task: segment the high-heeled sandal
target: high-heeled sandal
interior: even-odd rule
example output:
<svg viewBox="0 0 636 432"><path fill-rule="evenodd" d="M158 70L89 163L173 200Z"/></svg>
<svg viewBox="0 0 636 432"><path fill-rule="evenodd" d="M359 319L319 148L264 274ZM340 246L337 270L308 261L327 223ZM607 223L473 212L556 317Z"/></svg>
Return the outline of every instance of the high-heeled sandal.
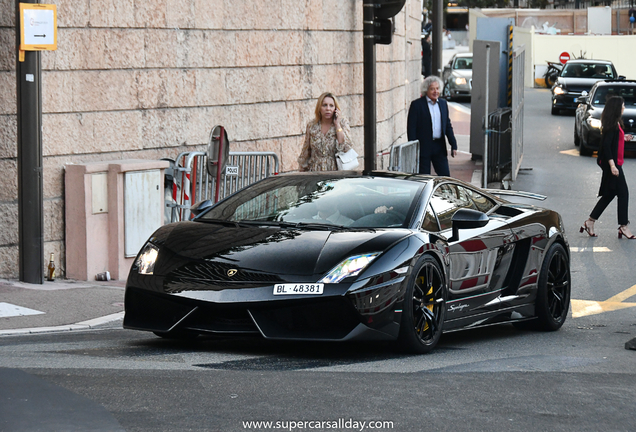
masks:
<svg viewBox="0 0 636 432"><path fill-rule="evenodd" d="M585 221L584 222L583 226L580 227L580 233L583 233L584 231L591 237L597 237L597 235L595 233L591 232L589 226L588 228L587 222L589 219ZM620 231L620 228L619 229Z"/></svg>
<svg viewBox="0 0 636 432"><path fill-rule="evenodd" d="M624 235L626 239L636 239L636 235L628 236L623 232L622 226L618 228L618 239L621 239Z"/></svg>

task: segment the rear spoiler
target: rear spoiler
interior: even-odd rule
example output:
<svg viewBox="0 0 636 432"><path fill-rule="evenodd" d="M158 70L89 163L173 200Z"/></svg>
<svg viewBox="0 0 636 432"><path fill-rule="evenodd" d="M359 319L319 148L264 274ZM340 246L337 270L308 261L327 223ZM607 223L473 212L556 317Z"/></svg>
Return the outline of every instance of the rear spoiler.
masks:
<svg viewBox="0 0 636 432"><path fill-rule="evenodd" d="M527 198L544 201L547 197L547 196L535 193L520 191L509 190L493 189L484 189L489 193L494 195L511 196L515 196L525 198Z"/></svg>

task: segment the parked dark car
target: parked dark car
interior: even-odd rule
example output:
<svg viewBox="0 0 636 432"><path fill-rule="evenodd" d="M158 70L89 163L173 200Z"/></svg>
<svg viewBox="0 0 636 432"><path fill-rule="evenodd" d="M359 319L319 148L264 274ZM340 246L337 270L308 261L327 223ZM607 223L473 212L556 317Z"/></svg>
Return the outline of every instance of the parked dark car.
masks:
<svg viewBox="0 0 636 432"><path fill-rule="evenodd" d="M443 332L507 323L549 331L559 329L566 319L570 301L570 253L562 220L558 213L530 205L513 204L456 179L385 172L362 173L343 171L278 175L253 184L211 207L205 203L194 207L195 220L162 226L147 241L133 263L126 285L124 328L149 331L163 337L189 337L199 335L252 335L281 340L345 341L350 340L397 340L408 352L423 353L433 350Z"/></svg>
<svg viewBox="0 0 636 432"><path fill-rule="evenodd" d="M601 142L601 114L604 108L606 100L611 96L622 96L625 101L625 110L623 116L625 134L636 134L636 81L626 80L608 80L599 82L593 86L588 94L584 93L578 100L579 103L575 113L574 136L574 142L576 146L580 146L580 154L588 156L599 149ZM636 141L625 141L626 150L636 150Z"/></svg>
<svg viewBox="0 0 636 432"><path fill-rule="evenodd" d="M583 91L589 92L592 86L599 80L625 78L619 77L614 66L611 61L597 60L575 59L567 62L551 89L552 94L551 113L553 115L559 114L560 110L565 110L572 111L576 110L578 104L576 100L580 97Z"/></svg>
<svg viewBox="0 0 636 432"><path fill-rule="evenodd" d="M462 98L471 98L472 90L472 77L473 53L456 53L451 59L448 64L444 67L443 76L444 85L443 96L448 100Z"/></svg>

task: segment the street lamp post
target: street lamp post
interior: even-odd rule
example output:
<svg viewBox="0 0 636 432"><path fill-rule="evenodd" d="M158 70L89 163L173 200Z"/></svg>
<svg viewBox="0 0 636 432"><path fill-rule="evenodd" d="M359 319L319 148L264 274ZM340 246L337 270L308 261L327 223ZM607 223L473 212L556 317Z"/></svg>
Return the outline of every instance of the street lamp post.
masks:
<svg viewBox="0 0 636 432"><path fill-rule="evenodd" d="M44 260L43 241L43 166L42 143L41 53L37 51L24 51L24 61L20 61L19 52L16 48L17 115L18 208L19 230L19 281L43 285ZM16 47L20 47L20 1L16 1ZM39 0L23 0L22 3L39 3Z"/></svg>

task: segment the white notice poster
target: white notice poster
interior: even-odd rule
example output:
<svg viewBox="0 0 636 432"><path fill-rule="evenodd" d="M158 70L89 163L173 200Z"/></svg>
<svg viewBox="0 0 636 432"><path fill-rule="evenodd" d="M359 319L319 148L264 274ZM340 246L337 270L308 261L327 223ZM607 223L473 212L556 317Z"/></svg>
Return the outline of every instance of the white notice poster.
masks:
<svg viewBox="0 0 636 432"><path fill-rule="evenodd" d="M23 45L51 45L55 43L54 10L48 9L37 10L35 9L23 9L24 19L23 23L24 27L24 36Z"/></svg>

